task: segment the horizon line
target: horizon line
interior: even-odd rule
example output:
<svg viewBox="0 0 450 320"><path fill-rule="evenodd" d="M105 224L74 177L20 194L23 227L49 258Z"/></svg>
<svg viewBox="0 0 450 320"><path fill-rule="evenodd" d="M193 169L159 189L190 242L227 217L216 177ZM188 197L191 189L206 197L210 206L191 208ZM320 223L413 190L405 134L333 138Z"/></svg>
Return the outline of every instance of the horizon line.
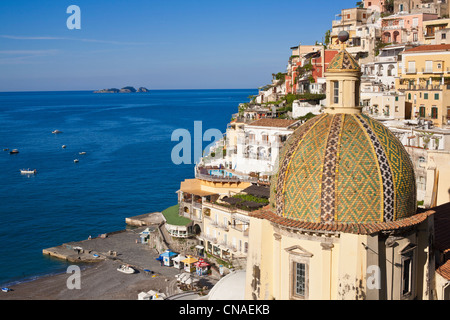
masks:
<svg viewBox="0 0 450 320"><path fill-rule="evenodd" d="M154 91L177 91L175 90L184 91L192 91L196 90L200 91L211 90L258 90L258 88L210 88L208 89L204 88L190 89L184 88L186 89L149 89L148 88L149 92ZM0 93L21 93L42 92L93 92L100 89L82 89L80 90L29 90L7 91L0 91ZM138 92L131 92L134 93L140 93ZM104 93L107 94L109 93Z"/></svg>

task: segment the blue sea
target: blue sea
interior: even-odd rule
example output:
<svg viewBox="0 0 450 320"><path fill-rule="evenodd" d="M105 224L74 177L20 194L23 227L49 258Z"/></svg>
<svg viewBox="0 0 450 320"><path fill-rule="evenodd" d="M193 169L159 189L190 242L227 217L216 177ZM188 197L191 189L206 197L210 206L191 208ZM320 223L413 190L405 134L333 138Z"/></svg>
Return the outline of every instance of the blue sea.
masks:
<svg viewBox="0 0 450 320"><path fill-rule="evenodd" d="M244 102L257 90L156 90L148 93L110 94L97 94L85 91L75 92L28 92L0 93L0 284L4 286L50 274L64 272L68 266L63 262L43 255L41 250L68 242L83 240L103 233L126 229L125 218L146 213L162 210L177 203L176 192L184 179L194 178L194 163L175 165L171 159L172 149L180 142L171 140L172 132L177 129L187 129L194 137L194 121L202 121L203 132L211 128L218 129L224 133L233 113L238 112L238 104ZM28 176L20 173L23 168L37 169L37 174ZM19 154L10 155L6 149L19 149ZM61 130L61 134L51 134L55 130ZM203 143L203 149L211 142Z"/></svg>

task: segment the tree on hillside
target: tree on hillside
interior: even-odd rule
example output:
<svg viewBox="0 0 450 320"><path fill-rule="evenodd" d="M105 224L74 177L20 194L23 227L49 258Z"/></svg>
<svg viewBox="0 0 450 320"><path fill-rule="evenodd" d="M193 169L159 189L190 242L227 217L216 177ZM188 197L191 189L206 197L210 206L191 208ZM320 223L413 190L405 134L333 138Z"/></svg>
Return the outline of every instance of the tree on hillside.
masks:
<svg viewBox="0 0 450 320"><path fill-rule="evenodd" d="M325 37L324 42L325 46L328 46L330 44L331 38L331 30L327 30L325 34Z"/></svg>
<svg viewBox="0 0 450 320"><path fill-rule="evenodd" d="M389 13L393 13L394 11L394 0L386 0L384 4L385 11Z"/></svg>

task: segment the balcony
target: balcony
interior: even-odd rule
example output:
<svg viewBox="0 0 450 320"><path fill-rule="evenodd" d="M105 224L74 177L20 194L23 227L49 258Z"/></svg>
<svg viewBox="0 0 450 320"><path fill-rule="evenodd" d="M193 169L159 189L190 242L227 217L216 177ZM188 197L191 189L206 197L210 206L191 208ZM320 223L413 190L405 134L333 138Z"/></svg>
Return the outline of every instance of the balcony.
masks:
<svg viewBox="0 0 450 320"><path fill-rule="evenodd" d="M217 227L225 231L229 231L229 226L221 223L217 223L216 226Z"/></svg>
<svg viewBox="0 0 450 320"><path fill-rule="evenodd" d="M416 91L414 90L421 91L441 91L446 89L450 89L450 85L406 85L405 88L399 88L399 90L403 90Z"/></svg>
<svg viewBox="0 0 450 320"><path fill-rule="evenodd" d="M237 144L246 145L256 146L275 147L281 147L281 142L278 141L262 140L251 139L242 137L238 137L237 142Z"/></svg>
<svg viewBox="0 0 450 320"><path fill-rule="evenodd" d="M202 236L201 237L208 241L213 243L216 244L217 244L217 237L215 237L211 235L202 234Z"/></svg>

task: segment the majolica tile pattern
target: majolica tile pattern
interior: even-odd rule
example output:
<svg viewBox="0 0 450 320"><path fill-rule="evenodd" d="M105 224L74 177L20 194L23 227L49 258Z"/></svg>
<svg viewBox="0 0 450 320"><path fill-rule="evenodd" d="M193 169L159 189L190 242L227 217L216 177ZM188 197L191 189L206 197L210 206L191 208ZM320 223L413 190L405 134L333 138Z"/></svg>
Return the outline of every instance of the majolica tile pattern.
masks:
<svg viewBox="0 0 450 320"><path fill-rule="evenodd" d="M413 167L408 155L401 143L386 127L364 115L340 114L322 114L310 120L294 132L285 144L280 157L280 165L278 173L275 177L272 201L276 214L288 219L319 223L368 223L393 221L416 214L416 188Z"/></svg>
<svg viewBox="0 0 450 320"><path fill-rule="evenodd" d="M349 54L346 50L342 50L334 57L327 68L327 71L359 71L361 70L359 65L356 61L351 54Z"/></svg>
<svg viewBox="0 0 450 320"><path fill-rule="evenodd" d="M336 184L335 186L336 178L336 158L338 154L339 141L342 123L342 115L335 116L332 122L325 152L322 176L321 205L321 220L325 222L333 222L335 215L335 196Z"/></svg>

